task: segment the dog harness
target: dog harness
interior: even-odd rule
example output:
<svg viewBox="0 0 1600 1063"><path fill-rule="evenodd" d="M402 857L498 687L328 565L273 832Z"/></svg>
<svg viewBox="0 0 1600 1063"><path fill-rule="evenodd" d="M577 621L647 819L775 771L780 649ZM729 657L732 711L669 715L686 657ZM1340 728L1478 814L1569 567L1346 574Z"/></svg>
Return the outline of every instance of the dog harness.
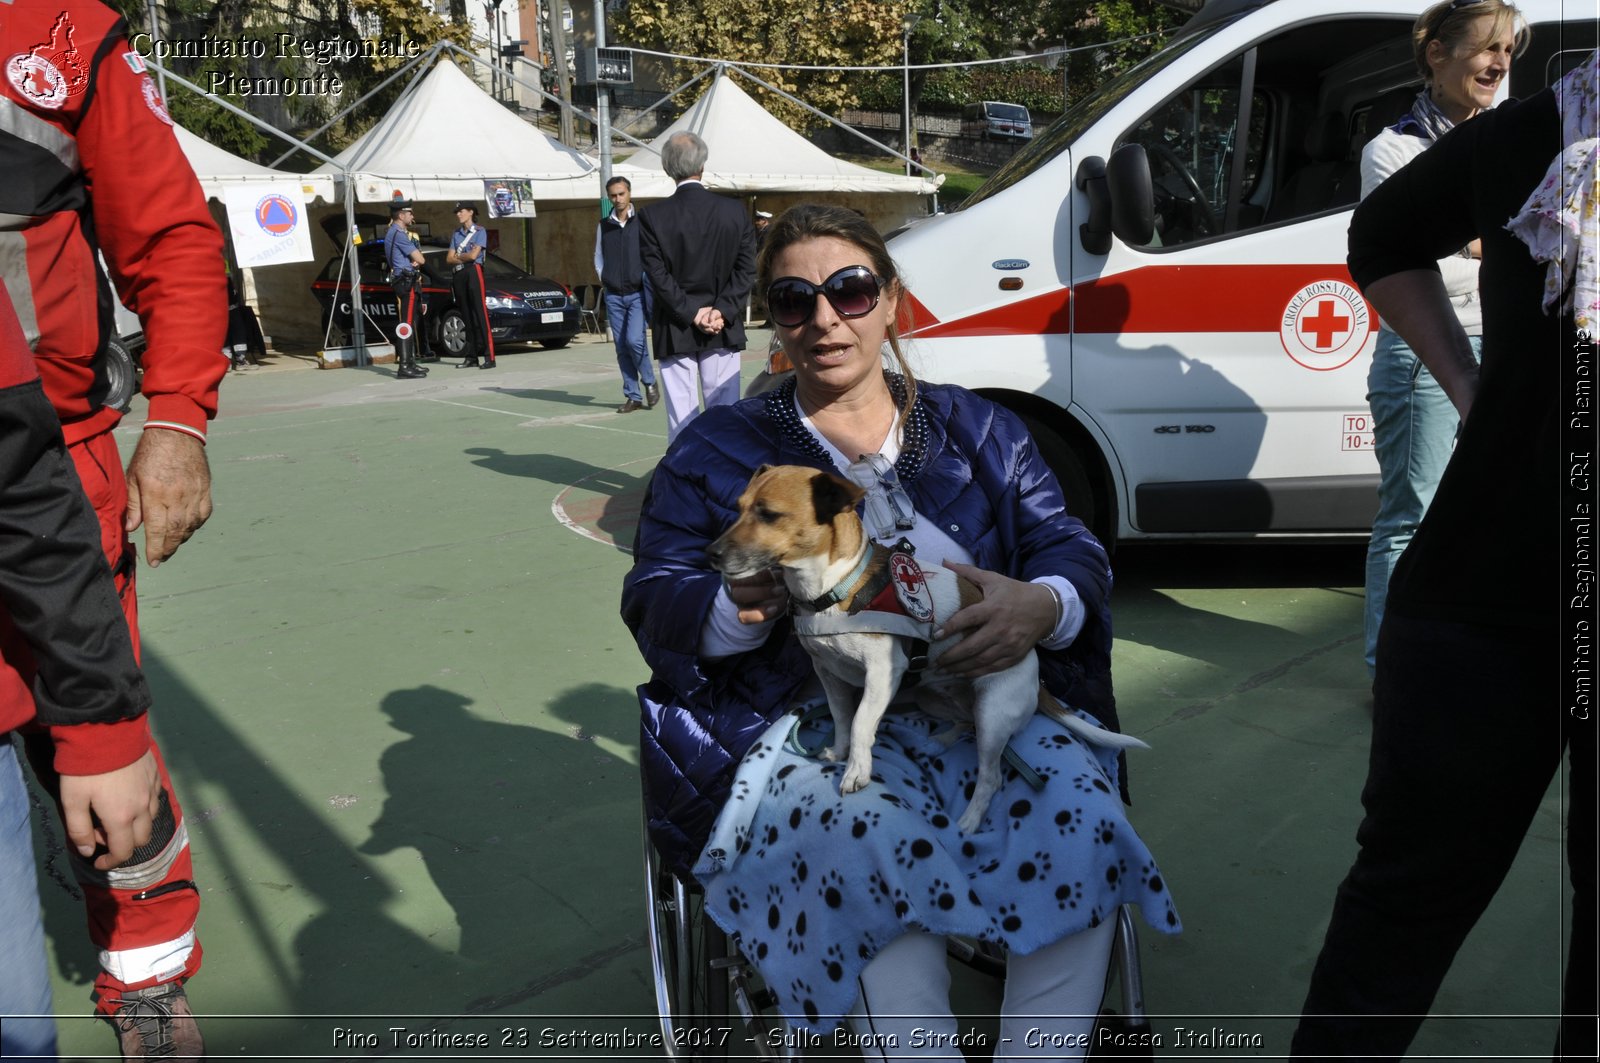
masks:
<svg viewBox="0 0 1600 1063"><path fill-rule="evenodd" d="M872 633L896 635L910 639L909 664L901 685L908 687L915 685L928 663L929 644L937 622L925 575L913 556L914 547L903 538L892 547L875 544L864 554L861 562L835 588L808 602L799 602L793 621L796 633L802 636L825 636L848 633Z"/></svg>

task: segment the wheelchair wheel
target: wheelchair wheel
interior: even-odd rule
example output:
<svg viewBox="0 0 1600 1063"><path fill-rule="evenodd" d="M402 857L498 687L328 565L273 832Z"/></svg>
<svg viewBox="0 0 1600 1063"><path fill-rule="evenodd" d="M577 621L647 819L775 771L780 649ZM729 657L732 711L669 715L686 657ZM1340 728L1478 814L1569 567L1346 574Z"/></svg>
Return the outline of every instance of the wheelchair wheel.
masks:
<svg viewBox="0 0 1600 1063"><path fill-rule="evenodd" d="M1144 1003L1137 931L1131 907L1123 904L1118 910L1116 933L1103 1001L1110 1001L1114 995L1120 995L1120 1010L1104 1004L1091 1036L1089 1059L1155 1059L1154 1039Z"/></svg>
<svg viewBox="0 0 1600 1063"><path fill-rule="evenodd" d="M644 859L649 909L647 928L654 986L665 1056L675 1060L743 1058L770 1059L783 1058L781 1023L771 1012L774 998L720 928L703 912L703 895L663 867L645 828Z"/></svg>

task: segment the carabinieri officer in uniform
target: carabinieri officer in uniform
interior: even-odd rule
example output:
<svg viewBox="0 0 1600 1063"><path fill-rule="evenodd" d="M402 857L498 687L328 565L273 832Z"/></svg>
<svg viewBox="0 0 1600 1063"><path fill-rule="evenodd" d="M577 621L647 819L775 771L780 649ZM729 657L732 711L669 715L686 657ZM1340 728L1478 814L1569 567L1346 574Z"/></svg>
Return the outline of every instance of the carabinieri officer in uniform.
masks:
<svg viewBox="0 0 1600 1063"><path fill-rule="evenodd" d="M390 203L391 222L385 236L386 260L397 301L397 324L395 330L395 346L398 365L396 377L400 379L415 379L425 377L428 371L416 363L417 333L421 316L419 289L421 285L420 267L425 259L408 229L414 218L412 203L397 196Z"/></svg>
<svg viewBox="0 0 1600 1063"><path fill-rule="evenodd" d="M456 215L460 225L452 236L446 259L453 269L452 284L455 305L465 319L467 334L467 346L458 368L478 367L484 369L494 368L496 364L486 304L482 262L487 250L487 233L476 224L477 210L473 203L464 201L456 203Z"/></svg>

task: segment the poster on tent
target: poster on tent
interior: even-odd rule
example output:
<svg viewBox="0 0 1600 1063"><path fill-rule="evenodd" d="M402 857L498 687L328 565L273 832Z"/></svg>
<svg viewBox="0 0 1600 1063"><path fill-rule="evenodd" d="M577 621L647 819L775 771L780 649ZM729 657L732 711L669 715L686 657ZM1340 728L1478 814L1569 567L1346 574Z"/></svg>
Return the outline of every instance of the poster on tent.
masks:
<svg viewBox="0 0 1600 1063"><path fill-rule="evenodd" d="M531 180L504 178L484 180L484 198L488 207L488 218L493 219L511 217L531 218L535 216L535 207Z"/></svg>
<svg viewBox="0 0 1600 1063"><path fill-rule="evenodd" d="M237 264L245 268L312 260L313 253L299 182L287 182L236 187L227 189L225 201Z"/></svg>

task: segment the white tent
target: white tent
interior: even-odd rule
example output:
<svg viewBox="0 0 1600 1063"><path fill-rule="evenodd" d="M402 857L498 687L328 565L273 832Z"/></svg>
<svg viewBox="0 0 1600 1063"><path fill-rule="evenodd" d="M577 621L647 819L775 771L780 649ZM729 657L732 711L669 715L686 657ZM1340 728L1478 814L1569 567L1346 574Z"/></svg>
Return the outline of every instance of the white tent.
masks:
<svg viewBox="0 0 1600 1063"><path fill-rule="evenodd" d="M376 125L335 158L338 165L326 164L313 172L344 180L339 168L347 170L361 202L386 203L397 190L410 199L424 201L483 200L485 178L507 178L532 181L535 201L598 201L601 194L595 166L579 154L520 119L478 87L453 61L442 60L415 88L400 99Z"/></svg>
<svg viewBox="0 0 1600 1063"><path fill-rule="evenodd" d="M756 100L719 71L702 97L655 139L612 170L631 181L636 198L661 198L672 194L673 182L662 172L659 148L675 133L690 131L700 136L709 147L704 183L713 190L745 192L867 192L933 194L944 178L886 173L834 158L765 110Z"/></svg>
<svg viewBox="0 0 1600 1063"><path fill-rule="evenodd" d="M213 145L181 126L174 126L181 149L196 173L206 197L225 201L227 188L248 185L296 181L300 183L305 201L309 203L318 198L330 203L335 200L334 181L324 174L296 174L278 170L258 164Z"/></svg>

